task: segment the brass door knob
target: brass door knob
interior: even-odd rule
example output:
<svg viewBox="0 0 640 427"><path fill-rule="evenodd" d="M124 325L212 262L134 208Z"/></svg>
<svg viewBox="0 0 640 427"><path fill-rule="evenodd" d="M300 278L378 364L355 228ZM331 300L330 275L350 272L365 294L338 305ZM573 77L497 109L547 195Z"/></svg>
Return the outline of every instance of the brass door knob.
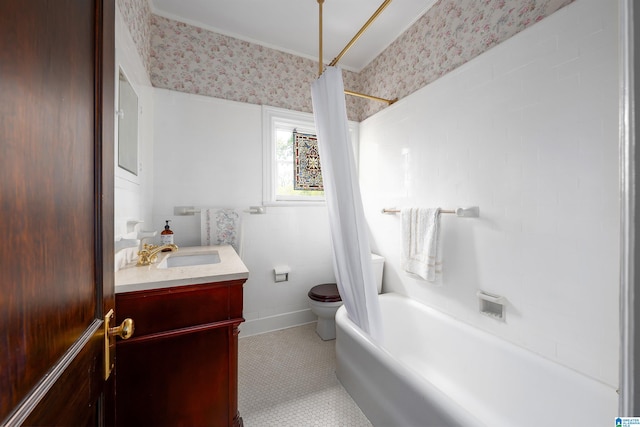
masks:
<svg viewBox="0 0 640 427"><path fill-rule="evenodd" d="M121 325L117 327L109 328L109 335L113 335L118 336L124 340L128 339L133 335L134 331L134 321L130 318L126 318L121 324Z"/></svg>

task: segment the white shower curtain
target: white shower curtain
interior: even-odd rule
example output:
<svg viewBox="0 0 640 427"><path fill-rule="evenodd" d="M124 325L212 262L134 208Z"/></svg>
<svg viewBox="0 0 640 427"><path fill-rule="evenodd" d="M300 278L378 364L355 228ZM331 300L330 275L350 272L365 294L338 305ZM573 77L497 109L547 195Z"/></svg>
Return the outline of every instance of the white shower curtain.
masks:
<svg viewBox="0 0 640 427"><path fill-rule="evenodd" d="M335 273L340 293L350 319L375 340L380 341L382 333L381 318L376 285L372 267L368 231L365 220L355 163L355 158L349 132L343 83L341 69L329 66L322 75L312 85L312 97L325 195L329 216Z"/></svg>

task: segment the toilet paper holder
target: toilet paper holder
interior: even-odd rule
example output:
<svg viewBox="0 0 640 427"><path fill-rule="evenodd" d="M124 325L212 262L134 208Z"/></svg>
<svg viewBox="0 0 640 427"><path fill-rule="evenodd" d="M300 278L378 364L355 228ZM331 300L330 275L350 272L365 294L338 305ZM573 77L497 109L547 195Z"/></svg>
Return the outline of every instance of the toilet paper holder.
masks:
<svg viewBox="0 0 640 427"><path fill-rule="evenodd" d="M274 278L275 282L284 282L289 280L290 267L288 266L282 265L280 266L275 266L274 269Z"/></svg>

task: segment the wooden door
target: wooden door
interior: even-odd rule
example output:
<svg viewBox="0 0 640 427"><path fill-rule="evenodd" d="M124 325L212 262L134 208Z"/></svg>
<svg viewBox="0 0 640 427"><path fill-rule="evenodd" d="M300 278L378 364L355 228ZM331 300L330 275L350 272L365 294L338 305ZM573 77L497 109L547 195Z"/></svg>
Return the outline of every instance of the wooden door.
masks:
<svg viewBox="0 0 640 427"><path fill-rule="evenodd" d="M103 319L105 312L114 306L113 261L113 176L114 62L114 0L1 0L0 8L0 425L100 425L114 417L106 403L113 392L112 381L104 381L105 352Z"/></svg>

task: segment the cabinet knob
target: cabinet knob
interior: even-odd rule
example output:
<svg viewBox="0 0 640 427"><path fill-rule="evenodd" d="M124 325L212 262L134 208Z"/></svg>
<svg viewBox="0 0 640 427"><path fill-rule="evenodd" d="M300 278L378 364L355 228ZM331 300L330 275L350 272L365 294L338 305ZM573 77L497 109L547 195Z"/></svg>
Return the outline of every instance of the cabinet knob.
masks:
<svg viewBox="0 0 640 427"><path fill-rule="evenodd" d="M121 325L117 327L109 328L109 335L113 335L118 336L124 340L128 339L133 335L134 331L134 321L130 318L126 318L121 324Z"/></svg>

